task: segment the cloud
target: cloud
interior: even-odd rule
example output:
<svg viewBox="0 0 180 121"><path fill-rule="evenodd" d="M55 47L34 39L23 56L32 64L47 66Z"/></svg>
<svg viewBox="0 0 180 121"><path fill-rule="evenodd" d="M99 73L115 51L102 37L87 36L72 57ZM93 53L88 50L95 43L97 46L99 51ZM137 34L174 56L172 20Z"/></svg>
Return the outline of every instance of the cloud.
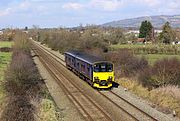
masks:
<svg viewBox="0 0 180 121"><path fill-rule="evenodd" d="M31 4L29 3L31 2L25 1L21 3L20 3L18 8L24 8L22 9L26 8L29 8Z"/></svg>
<svg viewBox="0 0 180 121"><path fill-rule="evenodd" d="M158 15L162 14L167 15L180 14L180 0L2 0L0 4L0 20L1 26L12 25L10 24L17 25L24 25L24 22L29 22L29 24L37 24L45 26L58 25L60 24L68 26L74 26L80 23L86 24L87 23L91 24L91 23L95 24L104 23L108 21L112 21L117 20L142 16L147 15L147 16L152 15ZM58 20L62 20L61 22Z"/></svg>
<svg viewBox="0 0 180 121"><path fill-rule="evenodd" d="M91 0L90 5L93 7L101 9L108 11L114 11L118 9L118 8L122 6L123 2L120 0Z"/></svg>
<svg viewBox="0 0 180 121"><path fill-rule="evenodd" d="M143 2L147 5L152 7L155 6L159 5L161 2L161 0L141 0L141 2Z"/></svg>
<svg viewBox="0 0 180 121"><path fill-rule="evenodd" d="M71 9L78 10L84 7L83 6L83 5L79 3L73 3L69 2L71 3L67 3L62 6L62 8L66 9L70 9L71 11Z"/></svg>
<svg viewBox="0 0 180 121"><path fill-rule="evenodd" d="M0 12L0 16L5 16L11 13L12 9L13 8L6 8L5 10L1 10Z"/></svg>
<svg viewBox="0 0 180 121"><path fill-rule="evenodd" d="M3 10L0 10L0 16L6 16L18 14L25 15L31 15L38 14L38 15L46 13L48 11L48 7L44 6L40 4L36 4L30 1L30 0L26 0L24 1L12 3L6 6L7 7Z"/></svg>
<svg viewBox="0 0 180 121"><path fill-rule="evenodd" d="M129 2L133 2L137 5L138 4L143 4L145 6L154 7L160 4L161 4L162 0L132 0Z"/></svg>
<svg viewBox="0 0 180 121"><path fill-rule="evenodd" d="M172 9L180 9L180 1L178 0L173 0L175 1L171 1L169 5L168 3L169 8Z"/></svg>
<svg viewBox="0 0 180 121"><path fill-rule="evenodd" d="M26 10L30 7L30 3L28 1L24 1L20 3L19 3L16 5L7 6L7 8L4 8L6 9L0 11L0 16L5 16L9 15L13 13L20 12Z"/></svg>

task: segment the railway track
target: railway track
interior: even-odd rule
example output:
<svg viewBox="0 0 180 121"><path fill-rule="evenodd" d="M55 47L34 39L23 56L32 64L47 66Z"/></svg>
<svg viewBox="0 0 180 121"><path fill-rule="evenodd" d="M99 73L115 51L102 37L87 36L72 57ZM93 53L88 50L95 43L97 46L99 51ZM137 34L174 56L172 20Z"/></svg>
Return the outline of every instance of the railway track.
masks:
<svg viewBox="0 0 180 121"><path fill-rule="evenodd" d="M58 83L62 88L68 97L74 104L86 120L90 120L95 121L97 120L102 121L108 121L112 120L110 116L97 104L90 98L85 94L73 83L71 82L74 80L70 80L65 77L57 65L58 63L54 61L53 62L53 58L48 57L49 55L43 52L40 48L37 48L32 50L36 53L35 54L39 55L39 58L42 63L46 68L48 71Z"/></svg>
<svg viewBox="0 0 180 121"><path fill-rule="evenodd" d="M138 120L149 121L157 121L157 119L150 115L146 112L137 107L133 104L129 102L129 101L115 93L116 92L110 91L100 91L102 92L98 92L102 95L108 100L115 105L124 111L131 116ZM119 105L122 104L124 105Z"/></svg>
<svg viewBox="0 0 180 121"><path fill-rule="evenodd" d="M73 82L73 80L67 79L64 73L60 73L61 70L57 69L57 65L59 64L63 65L64 67L65 65L64 60L55 54L51 52L47 49L40 45L35 44L36 48L39 52L37 53L41 54L40 59L42 62L54 77L58 82L59 84L63 86L64 89L70 97L69 97L77 107L81 113L86 119L95 120L103 120L101 119L108 120L113 120L108 114L108 113L103 110L95 101L81 91ZM131 117L132 120L152 121L157 121L157 119L150 115L146 112L134 105L127 100L123 98L114 92L112 91L97 91L97 93L98 93L108 100L111 103L117 107ZM44 60L41 56L43 55L45 58L46 56L46 60ZM85 104L81 104L81 102L86 102ZM49 56L54 57L52 58L47 58ZM55 60L57 62L52 62ZM49 66L47 63L48 60ZM61 64L63 62L64 64ZM96 114L93 113L96 112ZM50 65L51 63L51 67ZM63 82L62 80L63 78Z"/></svg>

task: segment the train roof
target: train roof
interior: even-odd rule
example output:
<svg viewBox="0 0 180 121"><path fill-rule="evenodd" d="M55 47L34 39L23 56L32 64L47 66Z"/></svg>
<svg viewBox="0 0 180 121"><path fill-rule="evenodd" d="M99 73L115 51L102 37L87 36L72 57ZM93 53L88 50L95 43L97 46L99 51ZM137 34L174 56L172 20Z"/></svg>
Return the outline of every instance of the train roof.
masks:
<svg viewBox="0 0 180 121"><path fill-rule="evenodd" d="M77 58L90 64L92 64L98 62L103 62L101 61L105 62L104 61L106 62L106 60L99 57L94 56L78 51L67 51L69 52L65 52L65 54L68 54Z"/></svg>

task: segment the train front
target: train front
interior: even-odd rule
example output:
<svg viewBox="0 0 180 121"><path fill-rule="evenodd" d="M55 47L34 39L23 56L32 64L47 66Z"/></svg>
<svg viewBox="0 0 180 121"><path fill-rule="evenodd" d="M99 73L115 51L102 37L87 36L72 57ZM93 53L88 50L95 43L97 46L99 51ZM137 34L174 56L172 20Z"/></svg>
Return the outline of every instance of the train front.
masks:
<svg viewBox="0 0 180 121"><path fill-rule="evenodd" d="M112 83L114 80L114 68L112 63L108 62L96 62L98 63L94 63L93 68L93 87L98 88L108 88L112 87Z"/></svg>

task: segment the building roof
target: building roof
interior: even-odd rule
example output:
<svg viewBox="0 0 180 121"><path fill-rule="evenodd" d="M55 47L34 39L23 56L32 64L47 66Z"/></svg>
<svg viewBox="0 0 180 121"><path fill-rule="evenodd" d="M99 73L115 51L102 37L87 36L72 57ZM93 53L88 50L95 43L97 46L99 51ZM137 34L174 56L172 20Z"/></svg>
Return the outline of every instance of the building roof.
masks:
<svg viewBox="0 0 180 121"><path fill-rule="evenodd" d="M138 42L145 42L145 38L139 38L135 41Z"/></svg>
<svg viewBox="0 0 180 121"><path fill-rule="evenodd" d="M87 54L79 51L67 51L69 52L65 52L65 54L68 54L81 60L86 62L90 64L93 64L97 62L102 62L103 60L103 62L107 60L98 57Z"/></svg>

